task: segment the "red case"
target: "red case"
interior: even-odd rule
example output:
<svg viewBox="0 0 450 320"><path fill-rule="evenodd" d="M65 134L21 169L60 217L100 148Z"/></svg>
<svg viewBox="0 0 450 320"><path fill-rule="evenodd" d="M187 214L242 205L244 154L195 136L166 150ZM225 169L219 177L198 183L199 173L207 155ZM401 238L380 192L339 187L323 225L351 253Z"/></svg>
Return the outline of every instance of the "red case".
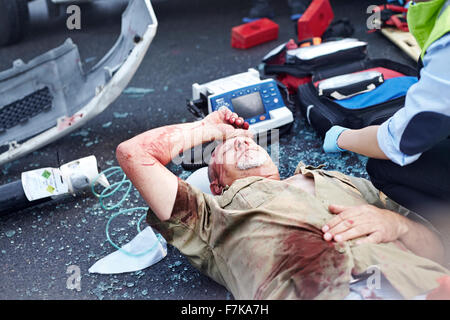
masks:
<svg viewBox="0 0 450 320"><path fill-rule="evenodd" d="M328 0L314 0L305 12L297 22L298 40L299 42L306 39L314 37L321 37L328 27L334 18L334 14L330 4Z"/></svg>
<svg viewBox="0 0 450 320"><path fill-rule="evenodd" d="M242 49L246 49L257 45L263 43L274 40L278 38L279 27L278 24L267 18L264 18L248 23L237 26L232 28L232 33L231 46L235 48Z"/></svg>

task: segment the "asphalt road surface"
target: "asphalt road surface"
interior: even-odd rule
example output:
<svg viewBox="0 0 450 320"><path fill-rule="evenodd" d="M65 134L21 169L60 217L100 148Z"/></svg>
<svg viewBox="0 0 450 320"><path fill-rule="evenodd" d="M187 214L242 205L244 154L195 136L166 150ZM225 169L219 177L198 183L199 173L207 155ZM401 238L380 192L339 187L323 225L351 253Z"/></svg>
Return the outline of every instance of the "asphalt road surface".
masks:
<svg viewBox="0 0 450 320"><path fill-rule="evenodd" d="M96 156L102 169L117 165L115 150L119 143L149 129L160 126L194 120L193 116L186 110L185 100L191 97L191 85L196 82L201 83L244 71L251 67L257 67L266 53L279 44L295 37L294 24L290 21L287 1L272 1L276 15L273 20L280 25L279 39L247 50L232 49L230 45L231 27L239 25L250 7L250 0L211 1L207 0L169 0L152 2L160 25L157 34L143 62L125 92L100 115L79 130L27 156L0 167L0 185L19 179L21 172L47 166L56 167L63 163L90 155ZM169 246L167 258L143 271L117 275L105 275L89 274L88 269L95 261L115 250L106 240L105 229L107 219L113 213L102 211L95 196L87 194L0 216L0 299L234 299L228 291L193 268L177 249ZM0 70L9 69L14 60L20 58L26 61L59 45L69 36L77 44L86 68L98 62L114 43L120 31L120 16L127 3L123 1L100 1L82 8L82 30L70 31L65 27L66 16L49 22L43 0L31 3L31 26L26 38L19 44L0 49ZM291 175L299 161L315 165L326 162L328 168L367 178L364 167L366 159L352 154L326 155L321 150L321 140L296 111L296 120L291 132L280 139L280 171L283 178ZM336 1L331 1L337 18L348 17L355 26L355 37L369 42L369 51L372 58L387 58L414 65L410 59L381 35L376 33L368 34L366 27L366 6L382 1ZM139 216L119 218L112 227L113 239L123 244L135 237L135 223ZM67 269L74 264L81 269L81 291L71 290L65 286L68 278ZM138 193L133 191L125 207L146 206ZM169 166L172 171L184 179L190 174L174 164Z"/></svg>

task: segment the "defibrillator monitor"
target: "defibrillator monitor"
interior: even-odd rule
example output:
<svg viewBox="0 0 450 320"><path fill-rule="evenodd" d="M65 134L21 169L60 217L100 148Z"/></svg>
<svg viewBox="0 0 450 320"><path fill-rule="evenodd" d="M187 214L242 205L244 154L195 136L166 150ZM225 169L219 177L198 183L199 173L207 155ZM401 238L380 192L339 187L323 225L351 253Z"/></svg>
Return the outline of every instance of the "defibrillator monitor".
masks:
<svg viewBox="0 0 450 320"><path fill-rule="evenodd" d="M245 119L250 119L261 115L266 113L261 97L260 92L255 92L250 94L249 94L238 97L231 100L231 103L235 112L239 115Z"/></svg>
<svg viewBox="0 0 450 320"><path fill-rule="evenodd" d="M202 85L196 84L193 85L193 99L200 99L202 95L208 99L208 113L213 112L224 106L228 108L242 117L250 124L250 128L256 133L262 132L277 128L293 122L293 114L285 105L283 99L276 83L273 79L269 79L261 80L258 71L254 69L249 69L249 71L213 81Z"/></svg>

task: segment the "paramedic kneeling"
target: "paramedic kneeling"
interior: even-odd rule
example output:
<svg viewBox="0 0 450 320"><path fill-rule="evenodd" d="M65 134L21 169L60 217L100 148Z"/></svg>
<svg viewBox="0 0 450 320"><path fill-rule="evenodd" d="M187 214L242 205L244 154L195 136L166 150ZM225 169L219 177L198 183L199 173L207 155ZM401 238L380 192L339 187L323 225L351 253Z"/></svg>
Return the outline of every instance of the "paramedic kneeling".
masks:
<svg viewBox="0 0 450 320"><path fill-rule="evenodd" d="M421 47L423 66L420 72L420 79L407 93L404 107L398 111L389 119L381 125L355 130L334 126L327 132L323 147L326 152L352 151L369 157L367 170L374 185L392 199L409 209L422 213L432 210L448 208L450 201L450 64L448 60L450 56L450 0L417 1L419 2L410 6L408 13L408 22L410 30Z"/></svg>

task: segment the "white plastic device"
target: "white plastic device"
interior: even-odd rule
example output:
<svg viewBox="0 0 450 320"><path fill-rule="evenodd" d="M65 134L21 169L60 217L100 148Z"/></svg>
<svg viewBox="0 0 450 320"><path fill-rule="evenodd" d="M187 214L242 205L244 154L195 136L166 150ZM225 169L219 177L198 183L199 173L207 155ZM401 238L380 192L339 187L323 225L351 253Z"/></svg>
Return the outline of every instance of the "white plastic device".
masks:
<svg viewBox="0 0 450 320"><path fill-rule="evenodd" d="M208 99L208 112L210 113L222 106L226 106L249 122L251 130L256 133L266 132L272 129L281 127L294 121L293 114L285 105L280 93L274 80L270 79L261 80L259 73L256 69L251 68L246 72L237 74L226 77L202 84L194 83L192 86L192 92L193 100L201 99L202 95ZM236 109L237 105L232 104L240 98L242 98L240 104L248 102L257 104L259 111L246 117ZM247 101L242 100L247 98Z"/></svg>

